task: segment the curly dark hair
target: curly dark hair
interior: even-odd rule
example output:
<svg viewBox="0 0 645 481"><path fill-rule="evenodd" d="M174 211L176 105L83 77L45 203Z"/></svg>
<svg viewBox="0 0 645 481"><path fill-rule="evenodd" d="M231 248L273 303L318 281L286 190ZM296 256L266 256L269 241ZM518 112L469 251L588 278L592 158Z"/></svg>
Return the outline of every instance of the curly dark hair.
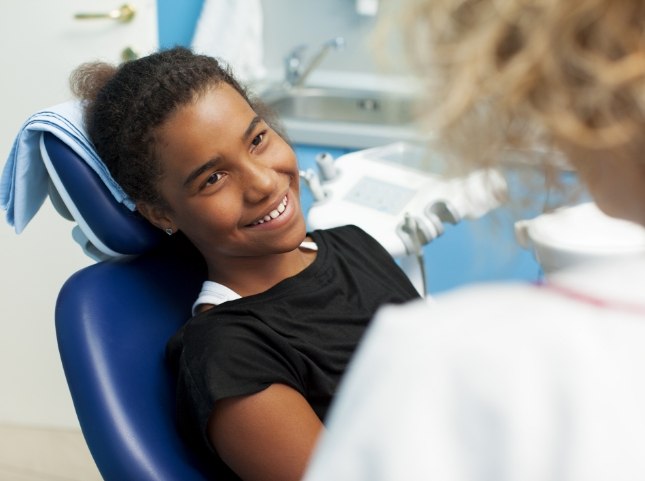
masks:
<svg viewBox="0 0 645 481"><path fill-rule="evenodd" d="M175 47L132 61L124 63L117 67L103 62L86 63L78 67L72 74L70 80L72 92L85 103L85 122L88 134L96 150L116 181L134 201L143 201L155 205L168 206L156 187L163 174L162 168L155 155L155 132L175 110L190 102L211 87L225 83L236 89L255 111L274 127L274 120L264 105L256 99L252 99L245 88L237 81L226 67L212 57L196 54L187 48Z"/></svg>

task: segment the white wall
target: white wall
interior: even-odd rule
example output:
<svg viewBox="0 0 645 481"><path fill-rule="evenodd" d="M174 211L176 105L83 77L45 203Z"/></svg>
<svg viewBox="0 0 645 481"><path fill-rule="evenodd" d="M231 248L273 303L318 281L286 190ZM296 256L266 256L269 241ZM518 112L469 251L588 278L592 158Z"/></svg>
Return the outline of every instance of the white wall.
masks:
<svg viewBox="0 0 645 481"><path fill-rule="evenodd" d="M54 307L57 294L65 280L75 271L91 262L71 238L71 224L58 215L48 201L22 233L18 236L4 220L4 212L0 210L0 308L1 312L0 357L0 383L2 390L0 397L0 423L71 427L78 426L57 350L54 328ZM5 107L0 115L0 167L4 167L13 139L24 120L37 109L67 99L66 78L61 80L56 93L48 92L46 100L42 91L37 95L28 95L18 90L20 83L27 84L24 88L38 88L23 79L16 78L5 82L0 90L0 99ZM22 60L15 58L16 66Z"/></svg>
<svg viewBox="0 0 645 481"><path fill-rule="evenodd" d="M21 234L17 236L4 220L0 218L0 307L2 314L0 338L0 422L59 427L69 427L78 425L59 359L54 331L54 308L57 294L64 282L71 274L92 262L72 239L70 233L72 225L57 214L48 202ZM73 68L83 62L98 58L116 61L125 46L132 46L141 53L153 50L157 43L156 12L154 0L137 0L138 14L135 20L127 25L101 21L81 22L73 18L76 11L108 11L115 6L113 0L93 0L91 10L83 0L31 0L27 2L14 2L0 19L0 43L4 46L3 57L6 72L0 79L0 167L4 167L13 140L24 120L35 111L71 98L66 80Z"/></svg>
<svg viewBox="0 0 645 481"><path fill-rule="evenodd" d="M78 425L64 377L56 343L54 328L54 307L57 294L64 282L72 273L91 262L72 240L70 234L71 224L59 217L48 202L19 237L4 221L0 223L0 265L2 269L0 276L0 304L2 311L2 334L0 338L0 381L3 385L0 400L0 422L65 427L72 427Z"/></svg>
<svg viewBox="0 0 645 481"><path fill-rule="evenodd" d="M373 57L366 40L374 25L374 17L357 15L354 0L302 0L298 1L288 0L263 0L265 50L264 55L266 67L271 70L282 68L283 59L292 48L301 44L307 44L310 48L306 54L314 52L324 42L334 37L341 36L345 38L346 44L344 51L331 52L320 67L326 70L339 70L347 72L374 72L376 68L373 61Z"/></svg>

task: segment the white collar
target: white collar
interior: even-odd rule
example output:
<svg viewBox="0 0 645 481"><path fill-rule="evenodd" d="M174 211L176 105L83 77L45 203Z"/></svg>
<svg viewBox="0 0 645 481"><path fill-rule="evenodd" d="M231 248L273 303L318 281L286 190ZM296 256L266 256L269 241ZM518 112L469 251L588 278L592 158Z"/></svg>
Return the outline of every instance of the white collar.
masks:
<svg viewBox="0 0 645 481"><path fill-rule="evenodd" d="M195 315L197 313L199 306L205 304L218 305L228 301L236 300L242 297L238 293L227 287L214 281L206 280L203 284L197 299L192 307L192 314ZM313 251L317 251L318 247L316 243L312 241L303 241L300 245L301 248Z"/></svg>

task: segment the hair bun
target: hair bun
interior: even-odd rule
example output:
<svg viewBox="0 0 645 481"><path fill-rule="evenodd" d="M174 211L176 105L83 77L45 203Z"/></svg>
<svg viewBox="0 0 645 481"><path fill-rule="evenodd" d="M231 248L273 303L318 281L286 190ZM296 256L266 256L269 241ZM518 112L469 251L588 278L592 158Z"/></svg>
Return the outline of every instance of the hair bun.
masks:
<svg viewBox="0 0 645 481"><path fill-rule="evenodd" d="M70 77L70 87L73 94L78 98L82 100L86 100L93 101L101 90L114 75L118 68L105 62L91 62L82 64L73 71Z"/></svg>

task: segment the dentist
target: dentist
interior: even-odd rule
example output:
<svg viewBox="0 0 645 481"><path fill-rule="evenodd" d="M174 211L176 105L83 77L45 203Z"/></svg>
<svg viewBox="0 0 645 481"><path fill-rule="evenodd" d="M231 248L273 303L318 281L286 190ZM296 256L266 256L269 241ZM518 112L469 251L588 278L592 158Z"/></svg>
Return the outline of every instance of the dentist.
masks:
<svg viewBox="0 0 645 481"><path fill-rule="evenodd" d="M432 306L418 301L402 307L387 307L379 312L346 375L332 409L329 424L310 466L305 481L494 480L518 481L543 480L593 481L645 479L645 259L589 265L560 273L544 285L494 284L466 287L437 298ZM505 148L528 148L546 141L563 153L605 213L645 225L645 4L640 0L409 0L401 6L399 23L415 56L418 72L428 83L428 107L441 149L454 162L491 165Z"/></svg>

